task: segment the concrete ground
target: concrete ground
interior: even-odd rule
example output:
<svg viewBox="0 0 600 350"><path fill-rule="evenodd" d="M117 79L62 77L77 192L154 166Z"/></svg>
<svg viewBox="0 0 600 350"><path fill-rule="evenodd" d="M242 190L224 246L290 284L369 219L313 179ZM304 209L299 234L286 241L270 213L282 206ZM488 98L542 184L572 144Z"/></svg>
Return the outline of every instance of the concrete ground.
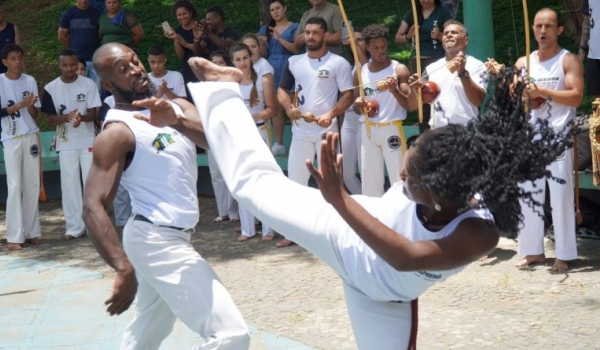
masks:
<svg viewBox="0 0 600 350"><path fill-rule="evenodd" d="M598 267L600 241L579 240L579 257L569 272L556 274L549 271L553 260L553 242L546 241L548 262L525 269L518 269L513 266L519 260L514 239L503 238L492 257L485 261L473 263L458 275L430 289L420 299L419 349L600 349L600 338L596 335L600 320L600 282ZM201 198L202 219L193 238L194 246L212 265L230 292L251 328L252 336L251 349L356 349L346 310L340 281L330 270L300 247L276 248L273 243L262 243L259 236L242 243L236 242L236 225L228 222L214 224L211 219L217 214L213 198ZM125 326L132 318L131 310L118 317L108 317L103 304L112 287L113 273L101 260L88 237L69 242L60 241L65 229L59 202L47 202L40 205L40 217L45 242L39 246L25 246L22 251L12 252L0 245L0 349L117 349ZM160 349L188 349L202 340L179 322L174 330ZM0 213L0 224L5 220L3 209ZM5 236L3 224L0 228L0 238Z"/></svg>

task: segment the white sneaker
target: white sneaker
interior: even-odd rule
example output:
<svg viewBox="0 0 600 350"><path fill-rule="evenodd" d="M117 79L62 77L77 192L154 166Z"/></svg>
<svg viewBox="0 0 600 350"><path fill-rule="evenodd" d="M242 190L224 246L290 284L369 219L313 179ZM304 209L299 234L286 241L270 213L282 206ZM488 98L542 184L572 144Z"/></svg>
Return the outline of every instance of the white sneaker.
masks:
<svg viewBox="0 0 600 350"><path fill-rule="evenodd" d="M286 151L285 146L282 145L276 142L275 142L272 147L272 154L275 156L285 155L286 153Z"/></svg>

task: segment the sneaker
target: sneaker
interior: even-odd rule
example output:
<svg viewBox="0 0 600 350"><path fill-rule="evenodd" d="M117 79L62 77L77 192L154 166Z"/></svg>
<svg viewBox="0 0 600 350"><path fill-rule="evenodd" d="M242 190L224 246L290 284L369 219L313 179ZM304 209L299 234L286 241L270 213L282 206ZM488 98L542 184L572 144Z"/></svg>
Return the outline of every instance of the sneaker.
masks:
<svg viewBox="0 0 600 350"><path fill-rule="evenodd" d="M286 155L286 151L285 146L282 145L276 142L275 142L272 147L272 152L274 156Z"/></svg>

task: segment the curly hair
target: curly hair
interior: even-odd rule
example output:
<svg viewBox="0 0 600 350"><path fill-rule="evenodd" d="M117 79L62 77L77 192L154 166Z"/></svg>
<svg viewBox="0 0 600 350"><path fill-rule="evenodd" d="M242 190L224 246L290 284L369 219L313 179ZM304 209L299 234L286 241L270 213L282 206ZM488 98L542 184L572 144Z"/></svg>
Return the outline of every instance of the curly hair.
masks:
<svg viewBox="0 0 600 350"><path fill-rule="evenodd" d="M493 213L498 229L505 232L517 232L523 217L519 200L533 208L542 216L541 204L533 199L532 192L523 190L519 183L547 177L560 182L564 182L552 176L547 167L572 145L572 141L576 128L569 126L561 132L555 132L546 119L539 119L532 123L531 116L526 110L527 101L521 98L525 86L519 72L509 69L496 79L492 98L486 103L484 112L464 126L452 124L441 128L427 131L417 140L416 149L418 156L417 169L424 188L447 202L462 205L466 208L487 208Z"/></svg>
<svg viewBox="0 0 600 350"><path fill-rule="evenodd" d="M176 13L179 8L183 8L187 10L187 11L191 13L191 19L196 20L199 18L199 13L195 6L188 0L177 0L173 5L171 11L173 16L176 16Z"/></svg>
<svg viewBox="0 0 600 350"><path fill-rule="evenodd" d="M366 44L369 45L370 41L374 39L383 38L387 40L389 34L389 30L387 27L377 24L372 24L367 26L362 30L362 34Z"/></svg>

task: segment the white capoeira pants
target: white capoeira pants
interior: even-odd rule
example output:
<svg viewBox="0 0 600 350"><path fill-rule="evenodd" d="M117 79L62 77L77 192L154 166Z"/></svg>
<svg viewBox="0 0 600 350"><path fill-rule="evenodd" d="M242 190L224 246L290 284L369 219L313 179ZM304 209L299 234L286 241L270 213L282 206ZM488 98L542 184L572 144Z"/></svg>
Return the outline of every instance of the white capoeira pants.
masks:
<svg viewBox="0 0 600 350"><path fill-rule="evenodd" d="M252 237L256 235L256 219L254 215L248 210L241 206L239 208L239 212L241 228L241 235L249 237ZM270 129L266 124L261 126L257 127L258 132L260 136L267 146L271 151L271 142ZM274 232L266 223L262 222L262 236L273 236Z"/></svg>
<svg viewBox="0 0 600 350"><path fill-rule="evenodd" d="M121 346L121 350L148 350L159 349L162 342L172 331L176 318L180 319L188 328L201 336L206 341L193 349L228 349L245 350L249 348L250 338L247 326L240 312L226 289L210 266L198 253L190 243L190 239L193 229L184 231L154 225L131 217L124 229L123 240L124 249L136 272L138 287L134 309L134 318L126 328Z"/></svg>
<svg viewBox="0 0 600 350"><path fill-rule="evenodd" d="M7 242L21 244L27 239L41 237L41 232L38 211L40 189L39 160L40 147L38 143L37 132L4 141L3 146L8 194L6 204L6 222Z"/></svg>
<svg viewBox="0 0 600 350"><path fill-rule="evenodd" d="M315 255L328 265L342 278L349 313L357 343L360 349L394 350L407 348L410 332L410 303L396 303L371 299L352 285L341 257L338 235L348 231L348 225L324 199L319 191L292 181L285 176L261 138L256 134L246 132L252 125L251 117L231 119L231 115L243 116L248 113L241 97L238 85L233 83L193 83L188 85L200 114L209 145L227 184L235 198L258 218L278 232L284 232L286 236Z"/></svg>
<svg viewBox="0 0 600 350"><path fill-rule="evenodd" d="M550 179L543 178L535 181L535 185L530 181L519 185L527 191L539 191L533 198L543 204L545 200L546 181L548 181L550 193L550 202L552 210L552 218L554 230L555 246L555 252L556 258L566 261L577 259L576 229L574 203L574 190L573 167L574 158L572 149L569 149L554 162L547 167L555 177L566 180L564 185ZM524 223L519 233L518 253L522 255L535 255L544 254L544 221L536 212L525 203L521 201L521 208L524 218ZM535 208L539 213L543 213L542 207Z"/></svg>
<svg viewBox="0 0 600 350"><path fill-rule="evenodd" d="M343 176L344 184L351 194L362 194L362 185L360 180L357 175L357 166L360 167L361 161L359 155L360 155L361 133L361 123L356 115L353 111L348 111L341 128L341 146L343 157Z"/></svg>
<svg viewBox="0 0 600 350"><path fill-rule="evenodd" d="M303 135L303 136L292 135L292 139L289 152L288 161L288 175L289 179L306 187L310 178L310 173L305 164L306 159L314 160L316 154L317 160L317 167L320 163L320 155L321 143L323 139L323 134L317 134L319 135L307 136ZM337 131L337 120L335 117L332 122L332 130Z"/></svg>
<svg viewBox="0 0 600 350"><path fill-rule="evenodd" d="M368 138L365 124L363 123L361 129L361 166L362 194L367 196L376 197L380 197L385 193L384 188L385 175L384 170L384 164L387 171L390 185L400 181L400 170L402 162L402 155L398 125L393 124L382 126L371 126L370 129L371 134Z"/></svg>
<svg viewBox="0 0 600 350"><path fill-rule="evenodd" d="M65 235L69 235L75 237L81 237L85 232L85 225L82 217L83 213L83 201L82 178L85 183L92 161L92 149L84 149L82 150L62 150L58 152L59 156L61 179L62 202L63 214L65 217L65 222L66 230Z"/></svg>
<svg viewBox="0 0 600 350"><path fill-rule="evenodd" d="M213 153L207 150L209 171L217 205L218 213L220 217L228 216L230 219L235 218L239 218L238 209L238 204L232 196L224 181L215 161Z"/></svg>

